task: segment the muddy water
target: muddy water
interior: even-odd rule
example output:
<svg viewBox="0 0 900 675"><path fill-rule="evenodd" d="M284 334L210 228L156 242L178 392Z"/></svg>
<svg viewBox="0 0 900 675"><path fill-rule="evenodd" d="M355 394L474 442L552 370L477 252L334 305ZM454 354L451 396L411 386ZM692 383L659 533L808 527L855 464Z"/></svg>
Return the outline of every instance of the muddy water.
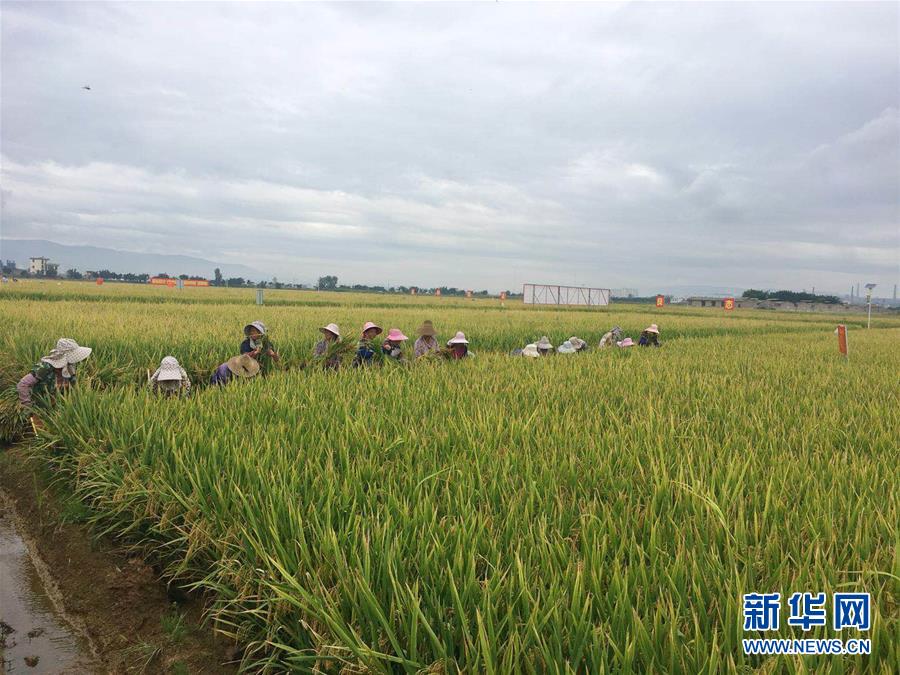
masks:
<svg viewBox="0 0 900 675"><path fill-rule="evenodd" d="M36 675L40 673L88 673L103 672L95 664L85 643L79 638L55 607L25 543L15 528L14 516L8 503L0 497L0 672L16 675Z"/></svg>

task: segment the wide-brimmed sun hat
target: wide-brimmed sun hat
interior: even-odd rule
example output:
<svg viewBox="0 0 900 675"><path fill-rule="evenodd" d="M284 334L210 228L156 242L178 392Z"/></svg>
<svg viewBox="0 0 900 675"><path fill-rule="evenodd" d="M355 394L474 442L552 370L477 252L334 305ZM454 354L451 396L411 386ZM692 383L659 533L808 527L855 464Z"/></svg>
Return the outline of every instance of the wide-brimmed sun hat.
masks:
<svg viewBox="0 0 900 675"><path fill-rule="evenodd" d="M404 335L400 329L396 328L391 328L388 333L387 340L394 341L403 341L408 340L408 337Z"/></svg>
<svg viewBox="0 0 900 675"><path fill-rule="evenodd" d="M537 349L542 350L546 350L554 348L552 344L549 340L547 336L542 336L536 345Z"/></svg>
<svg viewBox="0 0 900 675"><path fill-rule="evenodd" d="M654 334L659 334L659 332L658 328L656 324L652 324L647 328L646 327L645 332L656 333Z"/></svg>
<svg viewBox="0 0 900 675"><path fill-rule="evenodd" d="M229 371L236 376L245 378L254 376L258 374L260 369L259 363L247 354L233 357L226 362Z"/></svg>
<svg viewBox="0 0 900 675"><path fill-rule="evenodd" d="M432 323L430 320L426 320L417 328L416 333L421 336L431 336L433 337L437 335Z"/></svg>
<svg viewBox="0 0 900 675"><path fill-rule="evenodd" d="M78 363L89 357L92 352L92 348L79 346L76 341L70 338L60 338L57 342L55 348L46 356L40 359L55 368L61 368L65 366Z"/></svg>
<svg viewBox="0 0 900 675"><path fill-rule="evenodd" d="M617 341L617 346L620 347L629 347L634 346L634 342L633 342L632 338L628 337L623 340L618 342Z"/></svg>
<svg viewBox="0 0 900 675"><path fill-rule="evenodd" d="M532 358L540 356L536 343L531 343L526 345L522 351L520 356L527 357L532 357Z"/></svg>
<svg viewBox="0 0 900 675"><path fill-rule="evenodd" d="M244 327L244 334L248 336L251 328L256 328L261 334L266 335L267 331L265 324L261 321L254 321Z"/></svg>
<svg viewBox="0 0 900 675"><path fill-rule="evenodd" d="M568 354L575 353L577 350L570 340L564 342L557 348L557 352L563 354Z"/></svg>
<svg viewBox="0 0 900 675"><path fill-rule="evenodd" d="M171 356L165 356L162 360L159 367L154 374L152 379L158 381L180 381L183 379L181 366L175 357Z"/></svg>
<svg viewBox="0 0 900 675"><path fill-rule="evenodd" d="M451 346L457 344L468 344L466 337L462 331L458 331L452 339L448 340L447 346Z"/></svg>
<svg viewBox="0 0 900 675"><path fill-rule="evenodd" d="M568 340L577 351L582 349L587 346L587 343L583 340L575 336L571 336Z"/></svg>
<svg viewBox="0 0 900 675"><path fill-rule="evenodd" d="M330 323L325 326L319 328L319 331L323 333L328 332L332 333L334 335L339 338L341 337L340 331L338 326L334 323Z"/></svg>
<svg viewBox="0 0 900 675"><path fill-rule="evenodd" d="M376 334L380 334L384 331L380 326L370 321L365 323L362 329L362 333L364 333L370 329L378 329Z"/></svg>

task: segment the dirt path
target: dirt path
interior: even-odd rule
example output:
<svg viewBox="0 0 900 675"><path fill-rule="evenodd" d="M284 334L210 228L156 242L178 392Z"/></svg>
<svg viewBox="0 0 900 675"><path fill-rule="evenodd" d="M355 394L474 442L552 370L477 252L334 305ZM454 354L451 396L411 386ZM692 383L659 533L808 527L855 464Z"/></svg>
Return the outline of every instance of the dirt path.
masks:
<svg viewBox="0 0 900 675"><path fill-rule="evenodd" d="M202 603L196 598L166 586L155 571L138 558L128 556L110 542L96 539L86 526L78 523L80 506L50 488L43 468L29 461L21 447L0 449L0 489L8 505L3 514L15 513L15 528L25 543L52 602L87 643L100 672L121 673L231 673L237 671L234 660L238 653L233 645L214 635L210 627L201 625Z"/></svg>

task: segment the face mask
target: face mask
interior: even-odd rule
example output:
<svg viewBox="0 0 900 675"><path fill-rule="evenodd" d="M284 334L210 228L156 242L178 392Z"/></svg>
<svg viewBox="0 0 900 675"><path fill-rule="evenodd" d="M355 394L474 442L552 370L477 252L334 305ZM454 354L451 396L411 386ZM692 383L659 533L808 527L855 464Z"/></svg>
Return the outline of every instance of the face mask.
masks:
<svg viewBox="0 0 900 675"><path fill-rule="evenodd" d="M70 379L74 377L76 368L74 364L67 364L61 369L61 373L62 377L66 379Z"/></svg>

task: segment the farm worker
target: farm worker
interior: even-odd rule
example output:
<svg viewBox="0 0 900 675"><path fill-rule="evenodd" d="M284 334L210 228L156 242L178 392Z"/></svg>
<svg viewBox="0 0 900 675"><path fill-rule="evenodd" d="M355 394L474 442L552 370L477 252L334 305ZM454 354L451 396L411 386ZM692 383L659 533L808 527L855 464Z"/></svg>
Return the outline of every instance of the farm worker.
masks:
<svg viewBox="0 0 900 675"><path fill-rule="evenodd" d="M636 346L631 337L628 337L623 340L616 343L619 348L626 348Z"/></svg>
<svg viewBox="0 0 900 675"><path fill-rule="evenodd" d="M341 338L339 327L334 323L330 323L318 329L323 334L323 338L315 345L314 352L314 357L324 358L326 355L330 346L340 342ZM340 365L340 355L333 355L325 360L325 367L329 369L337 369Z"/></svg>
<svg viewBox="0 0 900 675"><path fill-rule="evenodd" d="M639 346L653 346L658 347L660 346L659 337L659 331L656 324L652 324L642 332L639 339Z"/></svg>
<svg viewBox="0 0 900 675"><path fill-rule="evenodd" d="M74 385L76 381L76 365L89 357L92 352L91 348L79 345L72 338L60 338L57 342L55 348L46 356L40 359L31 372L21 378L16 387L20 404L25 408L30 408L34 405L33 394L44 391L63 391Z"/></svg>
<svg viewBox="0 0 900 675"><path fill-rule="evenodd" d="M162 394L166 396L179 396L184 397L190 395L191 382L186 372L174 356L167 356L162 359L159 367L150 378L150 385L153 392Z"/></svg>
<svg viewBox="0 0 900 675"><path fill-rule="evenodd" d="M537 347L536 343L530 343L523 348L520 355L524 357L534 358L541 357Z"/></svg>
<svg viewBox="0 0 900 675"><path fill-rule="evenodd" d="M584 351L588 348L587 342L575 336L571 336L567 341L574 347L576 352Z"/></svg>
<svg viewBox="0 0 900 675"><path fill-rule="evenodd" d="M575 347L570 340L566 340L557 348L557 352L561 354L573 354L578 351Z"/></svg>
<svg viewBox="0 0 900 675"><path fill-rule="evenodd" d="M408 337L404 335L400 329L396 328L390 328L387 337L382 346L383 351L386 356L397 361L404 361L402 350L402 343L408 340Z"/></svg>
<svg viewBox="0 0 900 675"><path fill-rule="evenodd" d="M614 326L611 330L604 334L601 339L599 345L600 349L614 346L618 341L622 340L622 329L618 326Z"/></svg>
<svg viewBox="0 0 900 675"><path fill-rule="evenodd" d="M367 365L371 363L375 353L375 348L373 345L373 339L383 332L383 329L374 323L370 321L364 324L361 337L357 345L357 351L353 363L354 367L361 365Z"/></svg>
<svg viewBox="0 0 900 675"><path fill-rule="evenodd" d="M547 356L553 354L553 346L549 340L547 336L542 336L540 340L536 343L536 347L538 351L540 356Z"/></svg>
<svg viewBox="0 0 900 675"><path fill-rule="evenodd" d="M268 371L272 361L278 362L280 358L274 346L268 336L265 324L261 321L254 321L244 327L245 340L240 344L240 354L247 354L258 361L264 374Z"/></svg>
<svg viewBox="0 0 900 675"><path fill-rule="evenodd" d="M414 343L414 357L417 359L425 355L439 350L439 345L436 336L436 332L430 320L426 320L422 324L416 331L419 336Z"/></svg>
<svg viewBox="0 0 900 675"><path fill-rule="evenodd" d="M215 385L224 385L228 383L236 376L242 378L251 378L257 375L260 371L261 367L259 363L248 354L241 354L241 355L233 357L226 362L220 365L214 372L210 380L210 384Z"/></svg>
<svg viewBox="0 0 900 675"><path fill-rule="evenodd" d="M454 337L447 342L447 345L450 349L450 359L461 359L473 356L473 354L468 351L468 340L463 332L459 331Z"/></svg>

